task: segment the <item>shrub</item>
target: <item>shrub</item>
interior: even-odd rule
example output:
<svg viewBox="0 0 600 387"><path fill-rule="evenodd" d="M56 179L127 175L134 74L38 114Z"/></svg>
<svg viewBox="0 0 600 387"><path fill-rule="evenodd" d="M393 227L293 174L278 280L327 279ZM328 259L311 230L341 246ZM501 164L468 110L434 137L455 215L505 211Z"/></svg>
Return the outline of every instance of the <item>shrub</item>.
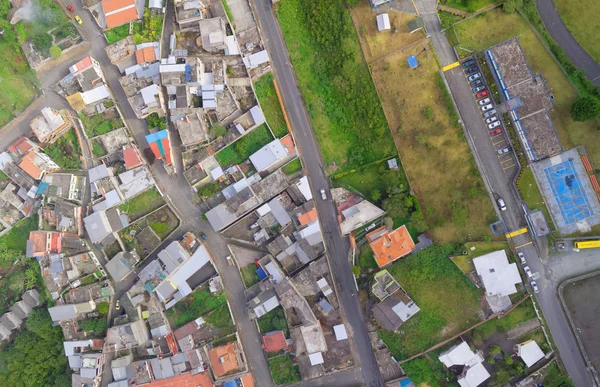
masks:
<svg viewBox="0 0 600 387"><path fill-rule="evenodd" d="M50 56L55 59L59 58L61 56L62 52L61 48L57 46L52 46L51 48L50 46L49 52Z"/></svg>
<svg viewBox="0 0 600 387"><path fill-rule="evenodd" d="M589 97L583 97L576 100L573 104L571 108L571 116L575 122L576 121L581 122L596 118L600 113L600 103L597 99Z"/></svg>
<svg viewBox="0 0 600 387"><path fill-rule="evenodd" d="M39 51L44 54L48 54L49 49L52 47L52 38L48 33L44 32L34 35L32 39L32 42L36 50Z"/></svg>
<svg viewBox="0 0 600 387"><path fill-rule="evenodd" d="M107 302L102 302L97 305L97 309L98 313L105 315L108 313L109 307L109 303Z"/></svg>

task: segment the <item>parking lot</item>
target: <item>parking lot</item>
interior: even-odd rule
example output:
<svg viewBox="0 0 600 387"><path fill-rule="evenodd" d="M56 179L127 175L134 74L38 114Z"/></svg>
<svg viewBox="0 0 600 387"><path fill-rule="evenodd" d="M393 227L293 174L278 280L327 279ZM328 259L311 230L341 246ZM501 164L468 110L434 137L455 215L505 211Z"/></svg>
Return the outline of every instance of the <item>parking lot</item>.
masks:
<svg viewBox="0 0 600 387"><path fill-rule="evenodd" d="M513 176L517 167L516 157L511 146L505 124L502 119L502 113L505 112L505 107L501 105L496 105L490 94L490 88L489 88L484 75L476 58L470 57L463 60L460 65L472 91L474 99L481 112L481 118L488 131L489 137L500 163L505 176L509 179Z"/></svg>

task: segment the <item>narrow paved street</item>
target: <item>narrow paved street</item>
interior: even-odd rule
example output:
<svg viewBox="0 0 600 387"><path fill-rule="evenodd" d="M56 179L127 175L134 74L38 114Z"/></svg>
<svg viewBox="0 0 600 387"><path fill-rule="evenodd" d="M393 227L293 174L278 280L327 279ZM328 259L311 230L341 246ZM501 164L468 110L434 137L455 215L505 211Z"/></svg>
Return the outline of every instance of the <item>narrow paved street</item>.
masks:
<svg viewBox="0 0 600 387"><path fill-rule="evenodd" d="M508 231L514 231L527 226L524 215L524 205L512 181L518 172L516 168L505 171L498 157L478 108L474 101L472 91L460 66L443 73L459 112L467 139L481 174L491 195L491 199L498 214L504 221ZM577 387L588 387L592 385L586 366L566 318L561 308L556 288L557 284L550 276L553 270L547 270L528 234L523 234L510 242L524 254L541 291L536 297L566 369ZM437 0L415 0L416 5L423 18L428 35L432 41L442 67L455 62L457 59L441 27L436 11ZM499 196L506 202L507 210L500 213L497 209L495 201Z"/></svg>
<svg viewBox="0 0 600 387"><path fill-rule="evenodd" d="M552 37L561 47L576 66L583 69L588 79L592 81L595 85L600 86L600 64L595 61L580 45L575 39L562 21L557 11L553 0L536 0L537 8L544 25Z"/></svg>
<svg viewBox="0 0 600 387"><path fill-rule="evenodd" d="M324 164L301 94L299 90L278 23L272 11L271 2L266 0L257 0L253 2L258 20L270 57L284 102L310 183L324 234L329 263L334 280L334 284L341 301L342 314L353 337L354 353L361 368L364 383L369 387L383 386L383 381L370 342L357 294L354 278L348 261L349 243L346 237L341 237L337 220L337 211L328 194L328 201L323 201L318 191L322 188L329 190L329 181L323 169Z"/></svg>

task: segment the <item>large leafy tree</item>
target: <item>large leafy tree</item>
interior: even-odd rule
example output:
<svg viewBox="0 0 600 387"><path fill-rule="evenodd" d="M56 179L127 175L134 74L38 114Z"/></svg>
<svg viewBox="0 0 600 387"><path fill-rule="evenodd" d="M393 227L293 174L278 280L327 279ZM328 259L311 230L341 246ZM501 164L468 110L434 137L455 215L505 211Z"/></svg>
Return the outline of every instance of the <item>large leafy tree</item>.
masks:
<svg viewBox="0 0 600 387"><path fill-rule="evenodd" d="M597 99L590 97L582 97L574 102L571 108L571 117L574 119L572 120L581 122L593 119L597 117L600 113L600 103Z"/></svg>

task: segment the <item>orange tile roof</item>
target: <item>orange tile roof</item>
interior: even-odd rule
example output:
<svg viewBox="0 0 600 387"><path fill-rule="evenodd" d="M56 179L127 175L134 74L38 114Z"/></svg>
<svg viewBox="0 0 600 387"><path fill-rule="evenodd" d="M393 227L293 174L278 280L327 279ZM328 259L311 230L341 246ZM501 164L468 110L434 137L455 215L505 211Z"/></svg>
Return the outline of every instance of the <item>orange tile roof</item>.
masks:
<svg viewBox="0 0 600 387"><path fill-rule="evenodd" d="M46 251L46 240L47 234L42 231L32 231L29 236L29 240L33 243L33 256L43 256Z"/></svg>
<svg viewBox="0 0 600 387"><path fill-rule="evenodd" d="M403 225L395 230L382 232L382 228L377 229L366 235L367 239L371 241L370 246L374 253L374 257L379 267L381 268L410 253L415 246L415 245L405 225ZM373 240L369 236L375 233L381 233L379 237Z"/></svg>
<svg viewBox="0 0 600 387"><path fill-rule="evenodd" d="M156 57L155 50L153 46L149 46L151 47L145 47L136 51L135 53L136 55L136 59L138 64L143 64L148 62L152 62L156 61Z"/></svg>
<svg viewBox="0 0 600 387"><path fill-rule="evenodd" d="M131 21L138 19L138 16L134 0L102 0L102 7L105 14L107 28L116 27Z"/></svg>
<svg viewBox="0 0 600 387"><path fill-rule="evenodd" d="M131 169L139 166L143 164L143 162L140 156L138 150L133 146L128 147L123 149L123 153L125 164L126 169Z"/></svg>
<svg viewBox="0 0 600 387"><path fill-rule="evenodd" d="M32 177L37 180L41 178L42 170L36 165L34 161L35 153L32 151L25 155L19 165L20 169L21 168Z"/></svg>
<svg viewBox="0 0 600 387"><path fill-rule="evenodd" d="M301 225L303 226L317 219L317 213L316 208L313 208L313 209L299 216L298 219Z"/></svg>
<svg viewBox="0 0 600 387"><path fill-rule="evenodd" d="M182 375L166 379L153 381L144 386L161 387L213 387L213 384L210 378L206 372L193 375L190 373L182 374Z"/></svg>
<svg viewBox="0 0 600 387"><path fill-rule="evenodd" d="M171 154L171 150L170 143L168 138L165 138L160 141L162 141L162 145L165 153L165 161L167 165L168 165L172 163Z"/></svg>
<svg viewBox="0 0 600 387"><path fill-rule="evenodd" d="M290 156L295 154L295 149L293 140L292 136L288 134L284 137L280 139L281 144L288 150Z"/></svg>
<svg viewBox="0 0 600 387"><path fill-rule="evenodd" d="M263 349L267 352L276 352L285 349L287 345L286 339L284 333L281 331L274 331L276 332L271 332L267 334L262 337L263 341Z"/></svg>
<svg viewBox="0 0 600 387"><path fill-rule="evenodd" d="M235 344L233 343L229 343L219 347L214 348L209 351L209 356L213 371L216 378L221 377L229 373L238 369L239 365L237 360Z"/></svg>
<svg viewBox="0 0 600 387"><path fill-rule="evenodd" d="M254 387L254 381L253 377L251 373L249 373L241 377L242 385L244 387Z"/></svg>

